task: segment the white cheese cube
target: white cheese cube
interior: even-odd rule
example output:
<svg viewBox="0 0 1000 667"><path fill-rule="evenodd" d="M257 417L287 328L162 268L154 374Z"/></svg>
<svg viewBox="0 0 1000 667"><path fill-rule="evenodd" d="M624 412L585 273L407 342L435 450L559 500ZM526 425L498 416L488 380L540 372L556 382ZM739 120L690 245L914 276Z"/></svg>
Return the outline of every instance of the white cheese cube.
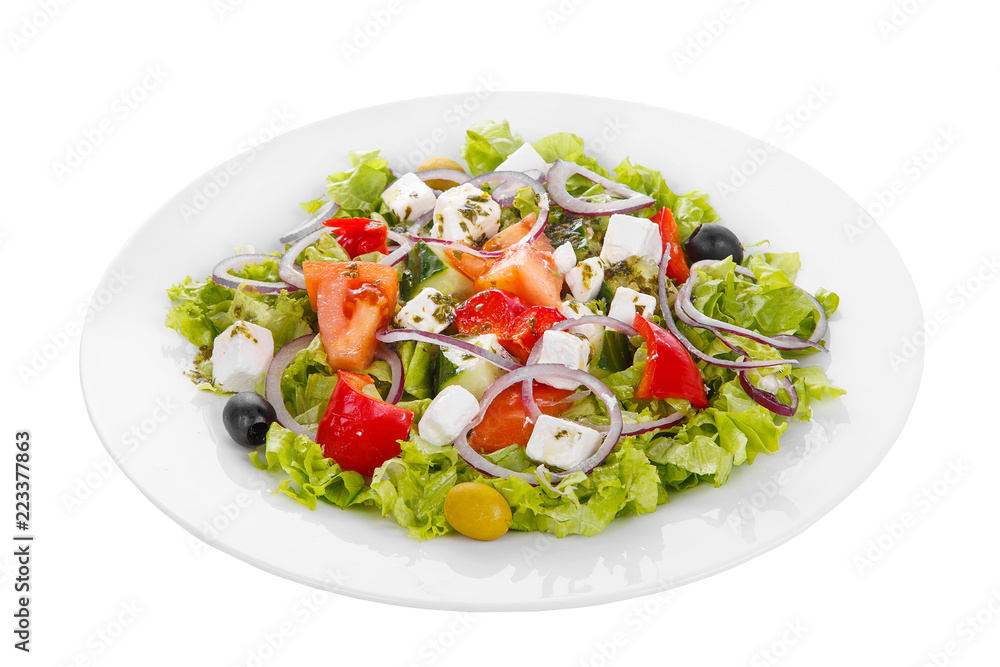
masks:
<svg viewBox="0 0 1000 667"><path fill-rule="evenodd" d="M610 217L601 252L601 257L607 264L613 264L627 259L633 256L643 257L658 265L662 256L662 244L658 226L649 219L620 214L615 214Z"/></svg>
<svg viewBox="0 0 1000 667"><path fill-rule="evenodd" d="M382 194L382 198L398 220L406 222L415 220L434 209L436 200L433 190L418 177L411 172L403 175L391 184Z"/></svg>
<svg viewBox="0 0 1000 667"><path fill-rule="evenodd" d="M568 420L553 417L542 414L536 422L531 436L526 447L526 455L534 461L563 470L569 469L581 463L598 451L602 440L600 432Z"/></svg>
<svg viewBox="0 0 1000 667"><path fill-rule="evenodd" d="M552 257L555 263L557 269L560 276L565 276L572 268L576 266L577 260L575 251L571 243L567 241L554 250Z"/></svg>
<svg viewBox="0 0 1000 667"><path fill-rule="evenodd" d="M542 172L543 174L547 172L549 166L539 153L535 150L531 144L525 143L511 154L497 167L496 171L506 171L525 172L533 169Z"/></svg>
<svg viewBox="0 0 1000 667"><path fill-rule="evenodd" d="M500 207L487 193L473 185L463 184L443 192L437 199L434 209L432 233L436 238L473 245L479 244L497 234L499 230Z"/></svg>
<svg viewBox="0 0 1000 667"><path fill-rule="evenodd" d="M273 335L268 329L249 322L238 321L217 336L214 341L212 355L213 379L216 385L226 391L238 392L254 390L259 380L266 372L272 360L274 349Z"/></svg>
<svg viewBox="0 0 1000 667"><path fill-rule="evenodd" d="M419 421L418 432L420 437L430 443L439 446L451 444L476 416L480 408L479 402L474 395L461 386L452 385L443 389L432 401Z"/></svg>
<svg viewBox="0 0 1000 667"><path fill-rule="evenodd" d="M505 372L490 362L479 357L454 348L442 348L441 355L449 361L454 367L454 375L444 380L442 387L458 384L466 389L480 400L487 388ZM513 359L500 344L498 338L495 334L483 334L485 335L465 337L466 341L513 362Z"/></svg>
<svg viewBox="0 0 1000 667"><path fill-rule="evenodd" d="M436 289L427 286L401 308L395 319L396 323L401 327L435 333L440 333L454 320L455 314L453 300Z"/></svg>
<svg viewBox="0 0 1000 667"><path fill-rule="evenodd" d="M575 299L582 302L589 301L595 298L599 292L602 283L604 279L604 266L600 258L589 258L582 261L565 274L565 282L570 289Z"/></svg>
<svg viewBox="0 0 1000 667"><path fill-rule="evenodd" d="M591 343L592 349L592 358L595 358L602 343L604 331L604 327L597 324L587 324L571 328L571 332L585 335ZM597 315L596 313L586 305L574 300L568 300L563 302L558 308L559 312L568 319L577 319L581 317Z"/></svg>
<svg viewBox="0 0 1000 667"><path fill-rule="evenodd" d="M637 313L648 319L655 313L657 305L657 299L650 295L642 293L627 287L618 287L609 309L609 317L616 319L631 326Z"/></svg>
<svg viewBox="0 0 1000 667"><path fill-rule="evenodd" d="M549 329L545 331L540 339L536 344L539 348L537 359L535 363L542 364L546 363L559 364L575 370L587 370L591 352L591 346L589 341L566 331L557 331ZM569 380L539 377L538 381L559 389L565 389L569 390L577 388L580 384Z"/></svg>

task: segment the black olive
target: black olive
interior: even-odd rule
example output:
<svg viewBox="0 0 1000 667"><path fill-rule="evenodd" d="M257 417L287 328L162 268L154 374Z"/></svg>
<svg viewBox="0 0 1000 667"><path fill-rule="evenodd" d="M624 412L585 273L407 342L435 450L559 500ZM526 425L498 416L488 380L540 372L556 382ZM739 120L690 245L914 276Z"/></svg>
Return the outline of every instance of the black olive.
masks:
<svg viewBox="0 0 1000 667"><path fill-rule="evenodd" d="M722 260L731 256L736 264L741 264L744 256L741 243L737 236L729 229L716 223L700 224L685 242L685 251L692 263L704 260Z"/></svg>
<svg viewBox="0 0 1000 667"><path fill-rule="evenodd" d="M276 419L276 414L272 405L264 398L254 392L247 391L238 393L230 398L223 411L223 423L228 434L240 445L251 448L264 444L269 427Z"/></svg>

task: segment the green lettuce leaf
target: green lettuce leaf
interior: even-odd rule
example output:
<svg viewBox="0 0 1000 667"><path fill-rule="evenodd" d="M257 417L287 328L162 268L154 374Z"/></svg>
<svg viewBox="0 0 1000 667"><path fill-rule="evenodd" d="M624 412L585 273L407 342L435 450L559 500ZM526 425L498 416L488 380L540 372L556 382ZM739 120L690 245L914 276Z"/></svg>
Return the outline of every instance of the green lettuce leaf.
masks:
<svg viewBox="0 0 1000 667"><path fill-rule="evenodd" d="M466 141L461 150L461 154L473 175L477 175L494 170L511 154L524 143L520 136L512 132L507 121L496 122L492 121L481 121L470 126L466 133Z"/></svg>
<svg viewBox="0 0 1000 667"><path fill-rule="evenodd" d="M668 186L659 171L632 162L627 158L615 168L615 180L636 191L654 198L658 209L665 206L671 209L675 219L681 241L685 241L699 224L718 221L718 216L707 202L708 196L705 192L693 191L679 197Z"/></svg>
<svg viewBox="0 0 1000 667"><path fill-rule="evenodd" d="M379 150L369 152L353 151L348 155L352 167L346 171L335 173L327 177L327 196L340 206L334 217L370 217L376 211L381 200L381 195L385 188L393 179L387 160L379 156Z"/></svg>

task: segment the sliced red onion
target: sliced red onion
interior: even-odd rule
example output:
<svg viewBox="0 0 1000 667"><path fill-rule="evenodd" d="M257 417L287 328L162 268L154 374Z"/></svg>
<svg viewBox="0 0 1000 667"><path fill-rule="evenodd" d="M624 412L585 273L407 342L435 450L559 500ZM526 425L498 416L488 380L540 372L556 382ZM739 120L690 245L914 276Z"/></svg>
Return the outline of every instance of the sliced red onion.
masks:
<svg viewBox="0 0 1000 667"><path fill-rule="evenodd" d="M453 183L457 186L469 181L469 175L462 171L456 169L444 168L436 168L434 169L429 169L413 172L415 176L425 183L430 180L441 180Z"/></svg>
<svg viewBox="0 0 1000 667"><path fill-rule="evenodd" d="M666 290L666 276L670 255L668 246L661 261L658 274L658 295L660 309L665 323L668 329L684 346L690 354L710 364L729 369L740 370L752 368L771 367L785 364L798 365L798 361L793 359L787 360L762 360L730 361L712 356L703 352L687 339L677 326L673 318ZM724 342L728 345L724 338L712 330Z"/></svg>
<svg viewBox="0 0 1000 667"><path fill-rule="evenodd" d="M814 330L807 340L817 344L821 342L828 332L828 316L823 306L814 295L803 289L799 288L812 302L820 316L816 323ZM735 266L736 273L756 280L756 277L750 269L740 266ZM790 338L786 334L773 337L777 339L783 339ZM817 345L817 348L823 350L822 346ZM803 339L795 337L790 337L799 340Z"/></svg>
<svg viewBox="0 0 1000 667"><path fill-rule="evenodd" d="M454 445L460 456L473 468L485 474L502 478L518 477L533 485L538 485L538 475L513 471L491 462L473 449L468 442L466 433L482 421L489 406L500 393L509 387L521 383L529 384L538 377L557 378L586 385L606 405L611 424L600 448L591 456L576 466L561 472L551 472L542 466L537 469L539 474L550 472L552 480L557 483L573 472L581 471L587 473L604 462L618 442L623 424L620 406L611 390L596 378L583 371L571 369L558 364L538 364L519 368L504 375L487 388L481 401L479 414L456 439Z"/></svg>
<svg viewBox="0 0 1000 667"><path fill-rule="evenodd" d="M638 331L632 326L610 317L598 315L584 316L578 318L562 320L549 328L557 331L569 329L579 326L591 324L598 325L617 331L631 337L640 335Z"/></svg>
<svg viewBox="0 0 1000 667"><path fill-rule="evenodd" d="M241 268L249 264L258 264L268 260L278 259L273 256L262 254L244 254L230 257L218 263L213 270L212 278L215 283L235 290L239 288L241 284L249 284L263 294L276 294L283 291L294 292L298 286L283 280L278 282L256 280L241 278L232 274L233 270Z"/></svg>
<svg viewBox="0 0 1000 667"><path fill-rule="evenodd" d="M306 436L314 440L316 436L315 432L298 423L288 411L285 405L281 390L281 383L284 371L300 351L308 347L317 334L310 334L295 339L283 346L273 358L267 372L265 388L265 397L275 410L278 423L287 429L297 434Z"/></svg>
<svg viewBox="0 0 1000 667"><path fill-rule="evenodd" d="M703 260L691 265L691 276L685 283L677 296L675 303L675 310L678 306L685 315L688 323L693 322L692 326L707 328L743 337L775 348L779 350L802 350L808 348L815 348L823 350L822 346L813 341L799 338L795 336L783 335L776 337L767 336L754 331L707 316L696 308L692 301L692 292L697 283L697 274L696 269L716 264L718 260Z"/></svg>
<svg viewBox="0 0 1000 667"><path fill-rule="evenodd" d="M670 415L660 419L644 422L632 424L627 423L623 425L622 433L622 437L641 434L657 430L666 430L676 425L684 420L685 416L682 412L675 412ZM591 427L603 433L608 429L608 426L600 425L596 425Z"/></svg>
<svg viewBox="0 0 1000 667"><path fill-rule="evenodd" d="M376 338L383 343L395 343L407 340L413 340L450 348L478 357L506 371L512 371L521 368L520 364L513 360L501 356L467 341L462 340L443 334L422 331L414 329L403 329L387 330L383 329L376 333Z"/></svg>
<svg viewBox="0 0 1000 667"><path fill-rule="evenodd" d="M279 263L279 275L284 281L301 289L306 289L304 274L301 266L295 261L305 248L317 242L324 233L330 233L329 229L321 225L319 229L296 241L285 253Z"/></svg>
<svg viewBox="0 0 1000 667"><path fill-rule="evenodd" d="M797 392L791 380L787 377L777 379L780 388L784 388L790 396L790 404L785 404L781 402L776 393L772 393L757 387L750 380L745 369L739 373L739 382L744 390L754 402L781 416L790 417L794 415L797 410L799 400Z"/></svg>
<svg viewBox="0 0 1000 667"><path fill-rule="evenodd" d="M518 191L526 187L530 188L536 193L543 191L544 187L541 181L523 172L511 171L495 171L482 174L469 179L468 184L480 187L487 183L493 183L497 181L502 181L501 185L493 189L491 196L503 209L512 205Z"/></svg>
<svg viewBox="0 0 1000 667"><path fill-rule="evenodd" d="M655 204L655 199L629 189L623 185L568 160L556 160L549 169L547 176L547 188L554 202L568 212L587 217L602 216L639 210ZM602 185L606 193L621 198L605 203L595 203L570 195L567 189L567 182L570 177L578 174L595 183Z"/></svg>
<svg viewBox="0 0 1000 667"><path fill-rule="evenodd" d="M331 201L327 201L309 217L293 229L280 238L279 242L283 244L291 243L313 232L321 227L324 221L332 217L339 208L338 203Z"/></svg>
<svg viewBox="0 0 1000 667"><path fill-rule="evenodd" d="M409 237L390 230L387 233L389 239L397 243L399 247L394 250L388 255L380 260L379 264L394 266L405 259L414 246L414 242Z"/></svg>
<svg viewBox="0 0 1000 667"><path fill-rule="evenodd" d="M433 217L433 209L432 209L419 217L408 230L409 236L416 236L420 234Z"/></svg>
<svg viewBox="0 0 1000 667"><path fill-rule="evenodd" d="M402 398L404 391L404 381L405 379L403 366L400 357L395 351L384 344L380 344L376 350L375 358L383 360L389 364L391 372L391 386L385 399L387 403L396 404Z"/></svg>

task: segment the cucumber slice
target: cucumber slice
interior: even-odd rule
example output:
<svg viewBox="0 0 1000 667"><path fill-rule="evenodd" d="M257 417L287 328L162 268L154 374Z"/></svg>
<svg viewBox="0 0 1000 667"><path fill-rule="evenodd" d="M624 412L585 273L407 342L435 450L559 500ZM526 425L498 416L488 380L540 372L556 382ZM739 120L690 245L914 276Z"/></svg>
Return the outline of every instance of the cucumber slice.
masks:
<svg viewBox="0 0 1000 667"><path fill-rule="evenodd" d="M606 330L604 334L602 349L596 364L597 368L608 374L625 370L632 365L632 354L627 335L611 330Z"/></svg>
<svg viewBox="0 0 1000 667"><path fill-rule="evenodd" d="M406 272L401 288L403 300L410 300L424 288L431 287L462 302L474 294L473 281L456 269L441 249L419 242L408 255Z"/></svg>
<svg viewBox="0 0 1000 667"><path fill-rule="evenodd" d="M437 369L437 391L439 392L448 386L457 385L466 389L480 400L487 388L504 374L503 370L484 360L459 350L443 348L438 358ZM494 333L478 336L457 336L497 354L507 356Z"/></svg>

